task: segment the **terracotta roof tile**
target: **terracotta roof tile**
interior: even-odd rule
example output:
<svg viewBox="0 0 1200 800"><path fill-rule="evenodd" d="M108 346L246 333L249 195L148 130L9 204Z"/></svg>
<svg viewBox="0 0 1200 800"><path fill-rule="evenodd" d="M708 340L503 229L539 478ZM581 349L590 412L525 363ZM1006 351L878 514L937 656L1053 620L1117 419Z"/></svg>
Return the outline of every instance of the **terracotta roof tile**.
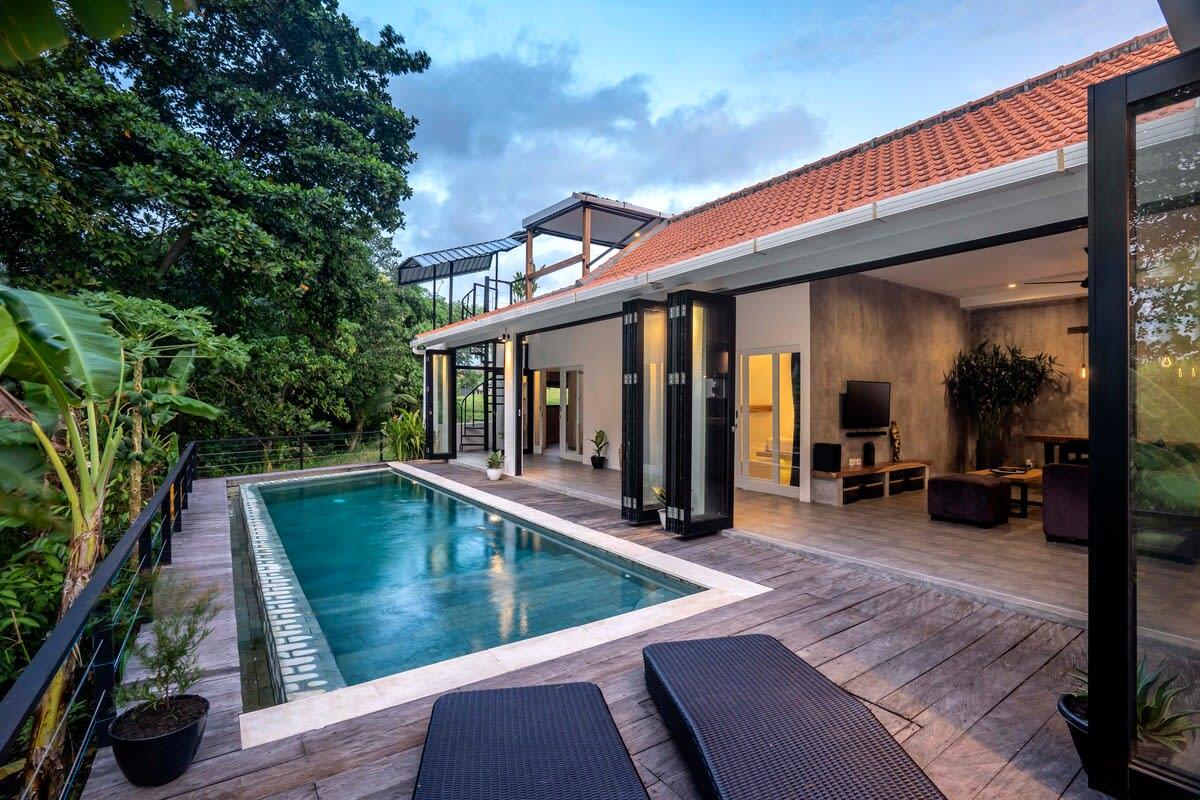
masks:
<svg viewBox="0 0 1200 800"><path fill-rule="evenodd" d="M1087 86L1173 56L1178 52L1165 27L1018 84L679 214L595 272L584 283L593 285L634 275L842 211L1085 141L1087 136ZM534 304L563 290L530 301Z"/></svg>

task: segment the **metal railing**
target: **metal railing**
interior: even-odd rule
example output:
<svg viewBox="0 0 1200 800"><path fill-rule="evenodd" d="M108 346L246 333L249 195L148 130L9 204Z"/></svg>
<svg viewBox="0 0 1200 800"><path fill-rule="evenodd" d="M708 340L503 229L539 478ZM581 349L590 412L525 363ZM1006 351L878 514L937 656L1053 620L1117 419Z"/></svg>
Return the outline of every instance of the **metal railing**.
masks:
<svg viewBox="0 0 1200 800"><path fill-rule="evenodd" d="M61 669L72 670L75 679L62 719L49 740L56 745L71 737L74 752L64 756L65 775L59 798L69 797L94 746L108 744L108 726L115 714L113 692L127 647L135 639L149 591L149 584L136 578L172 561L172 535L181 530L183 514L196 472L196 445L188 444L142 512L95 569L91 578L0 702L0 764L19 758L18 745L29 746L21 740L27 724ZM34 765L33 775L40 776L45 764L44 759ZM25 798L30 784L26 780L16 796Z"/></svg>
<svg viewBox="0 0 1200 800"><path fill-rule="evenodd" d="M315 433L281 436L265 436L202 440L197 442L197 473L200 478L258 474L268 472L331 466L385 460L386 440L380 430L356 432Z"/></svg>

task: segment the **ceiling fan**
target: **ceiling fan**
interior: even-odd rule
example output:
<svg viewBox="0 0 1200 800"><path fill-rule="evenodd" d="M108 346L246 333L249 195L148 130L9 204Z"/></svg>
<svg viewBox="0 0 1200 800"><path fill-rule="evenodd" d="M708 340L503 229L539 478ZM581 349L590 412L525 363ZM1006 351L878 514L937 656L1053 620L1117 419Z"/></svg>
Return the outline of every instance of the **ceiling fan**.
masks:
<svg viewBox="0 0 1200 800"><path fill-rule="evenodd" d="M1023 285L1048 285L1071 284L1077 284L1082 288L1087 289L1089 284L1088 277L1085 276L1082 280L1075 279L1036 281L1024 281Z"/></svg>

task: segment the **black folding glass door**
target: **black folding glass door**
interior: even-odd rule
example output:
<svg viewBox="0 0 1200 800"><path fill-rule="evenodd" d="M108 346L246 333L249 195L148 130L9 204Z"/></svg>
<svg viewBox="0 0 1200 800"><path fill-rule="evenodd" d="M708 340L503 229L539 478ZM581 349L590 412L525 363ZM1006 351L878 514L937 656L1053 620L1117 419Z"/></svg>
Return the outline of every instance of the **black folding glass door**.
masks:
<svg viewBox="0 0 1200 800"><path fill-rule="evenodd" d="M734 370L734 340L735 300L731 297L683 290L668 295L666 419L667 530L685 537L711 533L733 526L734 410L735 403Z"/></svg>
<svg viewBox="0 0 1200 800"><path fill-rule="evenodd" d="M450 459L456 457L456 375L454 350L438 351L425 351L424 409L426 434L426 457L433 459Z"/></svg>
<svg viewBox="0 0 1200 800"><path fill-rule="evenodd" d="M621 448L622 492L622 518L635 523L657 521L659 510L665 508L658 495L665 493L665 464L667 308L665 304L639 300L624 303L622 318L622 435Z"/></svg>
<svg viewBox="0 0 1200 800"><path fill-rule="evenodd" d="M1093 788L1119 798L1200 797L1200 743L1193 728L1200 718L1200 586L1200 322L1200 53L1193 52L1091 88L1089 128L1090 458L1089 474L1090 576L1088 651L1089 780Z"/></svg>

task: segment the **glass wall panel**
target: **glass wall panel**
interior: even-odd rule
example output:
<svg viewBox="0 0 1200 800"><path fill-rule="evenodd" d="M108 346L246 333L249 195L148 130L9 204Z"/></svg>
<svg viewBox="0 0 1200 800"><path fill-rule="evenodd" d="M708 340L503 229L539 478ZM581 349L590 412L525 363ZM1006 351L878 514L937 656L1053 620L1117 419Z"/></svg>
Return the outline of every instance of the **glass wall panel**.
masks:
<svg viewBox="0 0 1200 800"><path fill-rule="evenodd" d="M801 403L800 353L782 353L777 356L778 413L777 417L778 465L777 480L781 485L798 487L800 483L800 461L801 433L800 424L802 420Z"/></svg>
<svg viewBox="0 0 1200 800"><path fill-rule="evenodd" d="M1153 680L1151 696L1159 689L1184 690L1171 702L1170 713L1184 715L1135 741L1136 755L1193 778L1200 777L1200 747L1190 726L1200 721L1190 710L1200 708L1200 657L1200 585L1195 564L1200 553L1200 135L1195 95L1157 104L1137 114L1130 228L1130 394L1131 406L1130 523L1136 555L1138 661Z"/></svg>
<svg viewBox="0 0 1200 800"><path fill-rule="evenodd" d="M667 313L665 307L652 307L643 309L641 318L642 332L642 369L640 382L642 397L642 501L644 509L656 509L662 506L654 491L656 487L665 487L664 461L665 455L665 390Z"/></svg>
<svg viewBox="0 0 1200 800"><path fill-rule="evenodd" d="M693 301L691 309L690 373L687 378L690 395L690 429L692 448L690 468L690 509L692 522L731 516L732 455L730 446L731 430L731 354L733 345L732 304L724 302L712 302L702 297Z"/></svg>
<svg viewBox="0 0 1200 800"><path fill-rule="evenodd" d="M454 412L453 403L455 402L453 353L444 352L432 352L427 354L428 361L426 378L427 400L428 449L430 455L445 455L451 453L452 431Z"/></svg>
<svg viewBox="0 0 1200 800"><path fill-rule="evenodd" d="M777 387L775 381L775 366L776 358L774 354L754 354L746 357L746 424L747 428L746 459L748 477L772 481L776 479L777 469L777 442L775 397Z"/></svg>

